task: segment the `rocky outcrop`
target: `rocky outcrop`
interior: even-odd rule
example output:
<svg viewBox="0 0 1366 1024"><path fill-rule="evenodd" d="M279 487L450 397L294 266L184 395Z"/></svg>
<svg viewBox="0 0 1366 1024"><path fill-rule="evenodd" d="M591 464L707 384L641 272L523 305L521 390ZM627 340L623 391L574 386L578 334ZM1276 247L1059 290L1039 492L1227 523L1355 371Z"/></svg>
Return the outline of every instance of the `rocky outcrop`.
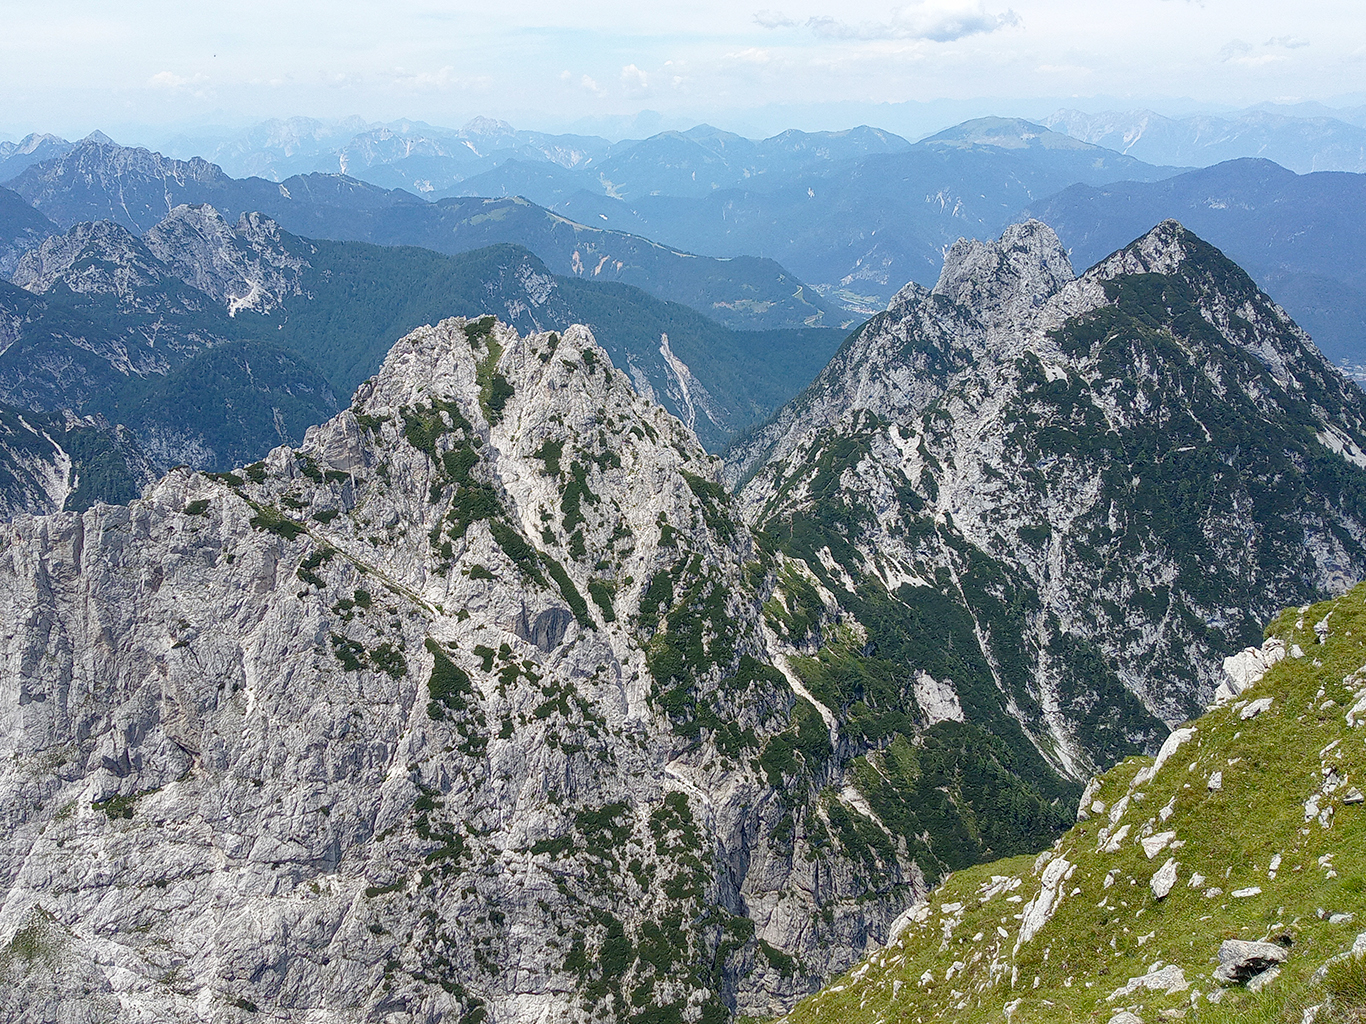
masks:
<svg viewBox="0 0 1366 1024"><path fill-rule="evenodd" d="M1168 858L1153 876L1150 881L1150 888L1155 898L1160 900L1166 897L1171 891L1177 879L1178 863L1172 858Z"/></svg>
<svg viewBox="0 0 1366 1024"><path fill-rule="evenodd" d="M1215 702L1224 702L1232 699L1257 683L1271 667L1286 656L1285 646L1279 639L1271 638L1262 647L1249 647L1223 660L1224 681L1220 683L1215 694Z"/></svg>
<svg viewBox="0 0 1366 1024"><path fill-rule="evenodd" d="M1214 979L1224 985L1247 984L1266 972L1284 963L1289 951L1283 946L1270 942L1227 939L1222 942L1218 951L1219 965L1213 973Z"/></svg>
<svg viewBox="0 0 1366 1024"><path fill-rule="evenodd" d="M648 1012L674 1021L772 1014L854 960L925 887L903 845L844 826L854 812L825 788L841 765L821 719L768 660L752 542L715 479L719 467L680 423L634 393L585 328L521 337L490 319L424 328L401 341L349 410L246 469L215 478L177 469L126 508L99 504L85 513L16 518L0 537L0 614L10 637L0 651L0 948L1 990L29 995L11 1019L251 1019L255 1011L284 1019L586 1021Z"/></svg>

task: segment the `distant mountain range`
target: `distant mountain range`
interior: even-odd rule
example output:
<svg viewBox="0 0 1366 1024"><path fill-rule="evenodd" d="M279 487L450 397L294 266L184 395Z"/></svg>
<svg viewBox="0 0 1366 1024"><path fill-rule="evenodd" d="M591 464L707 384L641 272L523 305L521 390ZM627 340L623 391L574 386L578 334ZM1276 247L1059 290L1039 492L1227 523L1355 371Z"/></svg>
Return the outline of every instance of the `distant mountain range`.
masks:
<svg viewBox="0 0 1366 1024"><path fill-rule="evenodd" d="M1226 116L1200 115L1181 118L1166 117L1149 110L1121 112L1086 113L1075 110L1060 110L1043 121L1047 126L1077 138L1155 163L1206 166L1232 159L1258 157L1272 160L1297 173L1320 171L1366 171L1366 123L1346 119L1362 112L1325 111L1294 115L1274 109L1253 109Z"/></svg>
<svg viewBox="0 0 1366 1024"><path fill-rule="evenodd" d="M831 315L822 299L771 260L746 256L723 260L703 258L620 232L578 224L524 201L451 199L429 204L403 190L388 190L338 174L311 173L276 183L259 178L233 179L217 166L198 158L180 162L146 150L88 139L59 157L31 166L6 184L61 228L88 221L109 220L139 234L157 224L175 205L209 203L231 220L246 212L263 212L287 230L312 237L416 245L451 254L509 241L532 250L557 273L636 285L662 298L690 305L734 327L760 329L849 323L851 314Z"/></svg>
<svg viewBox="0 0 1366 1024"><path fill-rule="evenodd" d="M32 133L18 142L0 141L0 181L8 180L30 166L62 155L74 148L76 144L50 134ZM89 138L93 141L108 141L103 133L95 132Z"/></svg>
<svg viewBox="0 0 1366 1024"><path fill-rule="evenodd" d="M182 161L93 139L23 171L7 184L59 225L106 218L143 232L177 203L209 202L229 216L259 210L300 234L460 251L504 241L525 245L558 273L622 280L741 328L782 327L852 322L855 316L878 311L907 279L934 280L944 249L960 236L996 235L1023 206L1076 182L1159 179L1174 173L1020 120L991 118L966 123L918 144L869 128L818 134L789 132L758 143L702 125L687 132L667 132L621 149L574 157L528 160L526 146L498 150L508 158L456 188L465 194L423 204L410 191L387 189L334 173L309 172L274 183L261 178L236 179L199 157ZM514 208L471 199L530 199ZM726 265L681 255L679 251L727 259ZM789 275L786 260L804 268Z"/></svg>
<svg viewBox="0 0 1366 1024"><path fill-rule="evenodd" d="M98 501L122 505L138 497L142 487L158 476L128 430L104 424L93 418L80 418L59 413L50 414L0 405L0 516L8 520L20 513L45 514L63 511L85 511Z"/></svg>
<svg viewBox="0 0 1366 1024"><path fill-rule="evenodd" d="M741 164L747 172L744 181L698 175L702 187L751 184L758 174L806 168L910 148L912 141L889 132L864 127L842 132L786 132L768 139L752 140L708 126L613 142L599 136L525 131L501 121L479 116L458 129L404 119L387 123L367 122L358 117L336 120L295 117L265 121L238 135L220 133L167 139L161 151L183 158L203 155L237 177L260 176L274 181L314 171L344 173L387 187L399 187L440 197L459 184L511 160L560 168L602 170L607 181L656 153L678 146L677 138L695 142L724 138L726 151L721 166ZM1153 164L1201 167L1240 157L1266 157L1302 174L1316 170L1366 170L1366 108L1336 109L1314 104L1266 104L1240 111L1172 117L1149 110L1088 112L1064 108L1037 120L1046 127Z"/></svg>
<svg viewBox="0 0 1366 1024"><path fill-rule="evenodd" d="M614 181L610 191L592 185L586 172L545 171L512 161L466 184L466 188L496 195L517 192L577 220L634 232L692 251L715 254L743 252L774 258L836 302L869 313L879 311L907 280L934 283L946 248L960 237L992 237L1017 218L1021 208L1075 182L1100 184L1121 180L1155 180L1177 173L1177 168L1159 168L1018 119L987 118L965 123L912 146L804 168L794 175L738 178L741 162L723 178L716 166L726 154L715 152L716 137L673 138L666 166L713 172L715 188L667 194L656 177Z"/></svg>
<svg viewBox="0 0 1366 1024"><path fill-rule="evenodd" d="M1055 228L1078 266L1088 266L1124 244L1146 225L1167 217L1175 218L1214 243L1246 269L1306 328L1326 354L1359 380L1366 380L1366 253L1361 245L1366 224L1366 175L1333 171L1297 175L1267 160L1237 160L1151 183L1126 182L1102 186L1075 185L1031 208L1032 213Z"/></svg>
<svg viewBox="0 0 1366 1024"><path fill-rule="evenodd" d="M21 255L47 237L60 231L59 227L31 206L19 195L7 189L0 188L0 276L6 277L13 272Z"/></svg>
<svg viewBox="0 0 1366 1024"><path fill-rule="evenodd" d="M177 203L209 202L230 217L259 210L298 234L460 251L505 241L526 246L558 273L620 279L744 329L843 323L881 309L907 279L934 281L945 248L961 236L995 236L1028 204L1072 184L1157 179L1176 173L1017 119L985 118L956 127L917 144L869 127L826 133L787 132L758 142L704 125L628 143L519 132L500 122L477 121L439 144L409 124L374 129L352 139L357 155L274 182L258 177L232 178L223 168L198 157L182 161L93 138L24 169L7 184L61 226L105 218L143 232ZM318 146L334 139L316 121L277 122L259 141L267 154L294 154L287 159L245 162L248 167L278 171L323 165ZM523 204L520 210L469 203L470 198L528 199L559 216ZM705 256L734 258L724 267L694 258L681 263L669 247ZM622 232L645 236L658 245L624 238Z"/></svg>
<svg viewBox="0 0 1366 1024"><path fill-rule="evenodd" d="M587 323L641 392L658 400L717 449L803 388L833 354L846 332L825 327L739 333L682 305L664 302L628 285L555 276L527 250L506 243L451 257L419 248L300 238L257 213L230 224L208 205L178 207L141 237L110 221L84 223L45 240L20 258L10 285L0 281L0 400L39 410L71 409L130 426L155 463L220 468L258 457L277 444L299 441L307 427L326 418L374 370L395 340L415 327L454 316L492 312L524 329L563 329L574 323Z"/></svg>
<svg viewBox="0 0 1366 1024"><path fill-rule="evenodd" d="M906 149L911 143L892 133L865 127L844 131L811 133L792 130L766 140L752 140L702 124L685 132L663 132L644 140L630 139L614 143L598 136L558 135L517 129L505 122L479 116L458 130L405 120L373 125L356 118L335 122L297 117L264 122L232 140L179 138L166 151L182 157L205 156L236 177L257 176L276 181L311 172L342 173L389 188L401 187L433 199L466 192L457 186L510 160L570 170L588 170L593 181L617 182L645 172L656 176L662 171L672 191L680 187L705 190L765 174L780 176L811 166ZM694 179L697 164L669 167L666 161L698 144L718 158L703 162L701 176Z"/></svg>
<svg viewBox="0 0 1366 1024"><path fill-rule="evenodd" d="M1311 331L1337 364L1366 380L1366 300L1357 245L1366 209L1357 197L1364 179L1354 173L1294 175L1267 161L1179 172L1019 119L983 118L914 143L871 127L824 133L789 132L759 142L704 126L629 143L517 131L502 122L474 121L437 148L424 143L444 131L406 122L352 132L356 174L420 159L456 161L468 176L451 188L481 194L424 201L413 193L334 173L308 172L279 181L233 177L205 159L177 160L94 136L74 145L45 135L10 144L8 160L31 161L9 183L29 204L0 192L0 273L8 272L25 249L56 229L103 218L145 232L178 203L211 203L229 219L258 210L298 236L419 246L449 255L508 242L532 251L554 275L631 284L739 330L850 326L881 310L907 280L933 284L944 253L959 237L991 238L1027 214L1054 224L1081 270L1167 216L1181 219L1236 258ZM238 141L240 151L285 154L269 167L279 171L317 161L343 138L342 128L295 118ZM1341 120L1264 111L1250 113L1172 154L1193 160L1246 145L1253 131L1327 123L1339 140L1366 130ZM1135 136L1118 121L1082 123L1059 114L1054 123L1140 151L1162 126L1150 120Z"/></svg>

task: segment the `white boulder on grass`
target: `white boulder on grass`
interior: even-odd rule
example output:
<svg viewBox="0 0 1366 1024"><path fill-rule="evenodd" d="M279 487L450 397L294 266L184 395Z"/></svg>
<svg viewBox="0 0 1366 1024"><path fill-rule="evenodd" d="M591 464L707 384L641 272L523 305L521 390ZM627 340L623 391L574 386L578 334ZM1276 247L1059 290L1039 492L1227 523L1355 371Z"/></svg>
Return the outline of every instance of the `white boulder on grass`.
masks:
<svg viewBox="0 0 1366 1024"><path fill-rule="evenodd" d="M1150 882L1150 887L1155 897L1160 900L1166 897L1174 886L1177 879L1177 862L1169 857L1153 876Z"/></svg>

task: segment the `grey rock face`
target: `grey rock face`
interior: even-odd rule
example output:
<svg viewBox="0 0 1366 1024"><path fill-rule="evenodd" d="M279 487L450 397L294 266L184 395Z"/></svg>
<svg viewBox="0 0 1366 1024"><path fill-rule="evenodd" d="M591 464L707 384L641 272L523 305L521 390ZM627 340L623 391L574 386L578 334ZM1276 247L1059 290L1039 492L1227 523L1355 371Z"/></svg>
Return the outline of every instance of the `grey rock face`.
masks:
<svg viewBox="0 0 1366 1024"><path fill-rule="evenodd" d="M904 853L850 855L827 838L839 806L803 796L773 751L827 779L837 770L825 735L801 728L790 684L772 668L748 567L755 552L714 479L719 467L676 420L634 393L585 328L522 338L491 320L421 329L399 343L350 409L239 475L216 479L177 469L128 507L97 506L82 515L18 516L0 537L0 892L0 992L26 994L6 1019L25 1020L278 1019L529 1022L621 1019L643 1007L673 1007L681 1020L776 1012L855 959L925 887Z"/></svg>
<svg viewBox="0 0 1366 1024"><path fill-rule="evenodd" d="M1219 966L1213 973L1214 979L1226 985L1244 984L1285 962L1288 957L1287 949L1274 943L1242 940L1225 940L1221 944L1218 954Z"/></svg>
<svg viewBox="0 0 1366 1024"><path fill-rule="evenodd" d="M92 135L68 150L28 168L7 184L53 221L67 228L83 221L113 220L129 230L142 231L161 220L181 201L177 196L222 188L231 181L217 166L197 157L184 161L174 160L142 148L123 147L102 136Z"/></svg>
<svg viewBox="0 0 1366 1024"><path fill-rule="evenodd" d="M962 238L950 248L933 294L943 296L960 305L975 310L984 322L1004 323L1033 311L1075 278L1066 252L1051 229L1036 220L1008 227L999 241L982 242Z"/></svg>
<svg viewBox="0 0 1366 1024"><path fill-rule="evenodd" d="M257 213L243 214L234 228L210 205L176 206L165 219L147 231L145 238L148 248L186 283L225 304L231 316L244 309L268 313L280 306L286 294L302 294L300 280L308 262L284 246L278 224Z"/></svg>
<svg viewBox="0 0 1366 1024"><path fill-rule="evenodd" d="M11 277L13 283L35 294L46 292L59 282L80 295L109 295L127 304L135 303L138 293L174 279L162 263L136 235L110 221L80 223L63 234L50 237L23 255Z"/></svg>

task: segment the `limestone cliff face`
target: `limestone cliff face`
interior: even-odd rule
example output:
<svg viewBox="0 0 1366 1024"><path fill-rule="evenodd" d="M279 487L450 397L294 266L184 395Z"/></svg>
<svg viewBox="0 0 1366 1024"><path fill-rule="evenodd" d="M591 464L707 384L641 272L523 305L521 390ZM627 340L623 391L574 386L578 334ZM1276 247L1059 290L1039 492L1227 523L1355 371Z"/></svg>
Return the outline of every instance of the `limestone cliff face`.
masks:
<svg viewBox="0 0 1366 1024"><path fill-rule="evenodd" d="M235 226L228 223L211 205L177 206L162 221L148 230L144 239L152 252L177 274L180 279L226 306L231 316L245 309L269 314L279 308L288 294L302 294L301 276L309 266L306 255L287 246L277 223L258 213L243 213ZM294 249L307 248L306 243L295 242Z"/></svg>
<svg viewBox="0 0 1366 1024"><path fill-rule="evenodd" d="M634 391L585 329L523 337L490 319L424 328L401 341L347 411L238 473L212 477L177 469L128 507L98 505L83 514L15 517L0 538L0 808L0 968L4 985L30 996L18 1020L279 1019L449 1021L725 1020L731 1013L772 1014L852 962L925 887L904 848L856 855L830 842L827 823L849 813L815 795L840 772L821 719L771 664L757 596L765 571L694 435Z"/></svg>
<svg viewBox="0 0 1366 1024"><path fill-rule="evenodd" d="M123 312L178 311L208 308L209 302L203 295L174 297L191 299L195 304L185 306L157 292L176 277L140 238L111 221L80 223L65 233L51 236L22 256L11 278L13 284L39 295L60 283L77 295L109 296Z"/></svg>
<svg viewBox="0 0 1366 1024"><path fill-rule="evenodd" d="M1035 221L1010 228L998 242L955 244L933 292L911 285L844 347L814 384L728 460L746 518L790 558L800 558L829 597L814 618L868 627L870 646L893 652L907 675L923 672L957 692L966 719L1006 739L1022 757L1042 756L1059 774L1078 779L1138 748L1150 748L1212 695L1223 658L1260 636L1260 625L1276 608L1333 593L1366 576L1366 399L1326 362L1305 334L1231 262L1174 222L1167 222L1076 279L1052 230ZM832 681L815 695L845 717L861 698ZM820 630L789 639L819 645Z"/></svg>

